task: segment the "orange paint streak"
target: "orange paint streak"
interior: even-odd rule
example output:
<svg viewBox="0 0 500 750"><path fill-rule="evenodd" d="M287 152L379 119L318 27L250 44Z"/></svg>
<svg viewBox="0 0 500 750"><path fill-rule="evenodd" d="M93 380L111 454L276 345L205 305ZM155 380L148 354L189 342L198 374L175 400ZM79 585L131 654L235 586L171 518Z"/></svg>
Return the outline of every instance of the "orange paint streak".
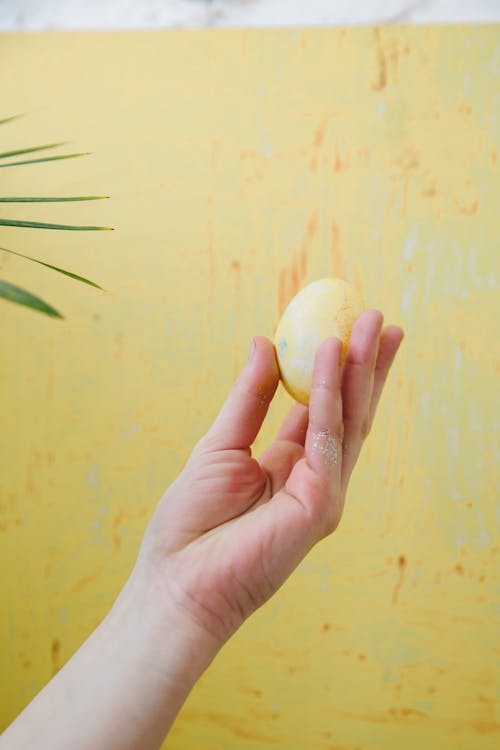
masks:
<svg viewBox="0 0 500 750"><path fill-rule="evenodd" d="M467 116L471 114L472 112L472 106L469 102L463 101L459 104L458 110L459 114L463 116Z"/></svg>
<svg viewBox="0 0 500 750"><path fill-rule="evenodd" d="M336 173L340 172L342 169L342 164L339 151L338 143L336 143L335 148L335 155L334 159L333 172Z"/></svg>
<svg viewBox="0 0 500 750"><path fill-rule="evenodd" d="M476 198L469 206L459 203L459 201L455 199L455 203L460 213L470 215L477 213L479 206L479 202Z"/></svg>
<svg viewBox="0 0 500 750"><path fill-rule="evenodd" d="M99 573L94 573L83 577L77 581L74 585L71 590L73 592L78 592L90 583L92 583L97 577Z"/></svg>
<svg viewBox="0 0 500 750"><path fill-rule="evenodd" d="M375 28L374 33L378 67L377 75L378 75L376 82L372 84L372 89L376 91L380 91L386 87L388 80L387 60L383 48L381 36L381 32L379 28Z"/></svg>
<svg viewBox="0 0 500 750"><path fill-rule="evenodd" d="M332 276L336 277L345 278L345 269L344 260L339 249L340 231L338 224L332 220L330 236L330 246L331 272Z"/></svg>
<svg viewBox="0 0 500 750"><path fill-rule="evenodd" d="M413 717L411 716L418 717L427 718L428 714L426 712L416 709L403 707L399 709L390 709L391 713L394 713L395 716L400 715L403 717Z"/></svg>
<svg viewBox="0 0 500 750"><path fill-rule="evenodd" d="M263 696L263 692L261 689L250 687L241 687L240 690L241 693L246 695L250 695L257 698L262 698Z"/></svg>
<svg viewBox="0 0 500 750"><path fill-rule="evenodd" d="M318 128L316 129L313 144L314 148L320 148L324 141L326 131L326 127L328 123L329 118L322 122Z"/></svg>
<svg viewBox="0 0 500 750"><path fill-rule="evenodd" d="M60 655L61 643L58 637L54 637L51 643L51 649L50 649L52 668L52 674L55 675L59 671L60 667Z"/></svg>
<svg viewBox="0 0 500 750"><path fill-rule="evenodd" d="M407 562L404 555L400 555L397 560L399 576L398 580L394 586L392 600L393 604L397 604L401 588L404 582L404 580Z"/></svg>
<svg viewBox="0 0 500 750"><path fill-rule="evenodd" d="M281 745L281 738L244 727L241 718L230 714L226 714L210 711L193 710L185 710L185 714L190 721L199 721L210 725L221 726L228 730L235 736L243 739L276 744Z"/></svg>
<svg viewBox="0 0 500 750"><path fill-rule="evenodd" d="M309 218L306 227L305 233L298 252L294 254L290 264L281 268L279 272L278 281L278 306L279 314L281 315L290 301L300 290L307 276L308 256L318 229L318 216L317 211L314 211Z"/></svg>
<svg viewBox="0 0 500 750"><path fill-rule="evenodd" d="M316 129L314 133L312 148L312 156L310 165L311 171L315 172L317 170L319 155L325 140L326 135L329 122L332 118L332 114L328 114L322 121Z"/></svg>
<svg viewBox="0 0 500 750"><path fill-rule="evenodd" d="M435 187L436 186L430 186L432 187L426 189L421 192L421 195L426 198L433 198L437 195L437 191Z"/></svg>
<svg viewBox="0 0 500 750"><path fill-rule="evenodd" d="M235 282L236 291L239 293L241 285L241 264L239 260L233 260L231 263L231 267L235 274L236 284Z"/></svg>
<svg viewBox="0 0 500 750"><path fill-rule="evenodd" d="M121 547L121 535L120 537L119 529L125 517L125 514L123 510L120 510L116 515L113 520L112 524L113 534L113 542L115 551L118 551Z"/></svg>

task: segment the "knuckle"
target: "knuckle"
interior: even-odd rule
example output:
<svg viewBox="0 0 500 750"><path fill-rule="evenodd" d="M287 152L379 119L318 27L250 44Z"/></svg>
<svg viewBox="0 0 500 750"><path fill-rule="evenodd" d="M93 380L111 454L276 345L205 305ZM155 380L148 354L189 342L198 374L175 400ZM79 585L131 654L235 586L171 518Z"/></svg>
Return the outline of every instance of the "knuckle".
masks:
<svg viewBox="0 0 500 750"><path fill-rule="evenodd" d="M191 457L198 456L202 454L211 453L217 449L217 439L214 435L210 429L197 441L193 448L191 453Z"/></svg>
<svg viewBox="0 0 500 750"><path fill-rule="evenodd" d="M372 358L371 352L367 350L359 348L354 349L352 347L348 352L346 358L345 365L355 368L360 367L365 367L371 362Z"/></svg>
<svg viewBox="0 0 500 750"><path fill-rule="evenodd" d="M340 520L340 514L338 506L336 502L331 505L328 511L325 515L323 527L323 536L325 537L331 535L337 528L339 524Z"/></svg>
<svg viewBox="0 0 500 750"><path fill-rule="evenodd" d="M342 442L344 435L344 424L340 421L335 424L327 426L323 423L310 417L309 424L309 429L313 435L327 435L340 443Z"/></svg>
<svg viewBox="0 0 500 750"><path fill-rule="evenodd" d="M371 421L368 415L362 421L360 425L360 433L363 440L367 438L370 432L371 428Z"/></svg>

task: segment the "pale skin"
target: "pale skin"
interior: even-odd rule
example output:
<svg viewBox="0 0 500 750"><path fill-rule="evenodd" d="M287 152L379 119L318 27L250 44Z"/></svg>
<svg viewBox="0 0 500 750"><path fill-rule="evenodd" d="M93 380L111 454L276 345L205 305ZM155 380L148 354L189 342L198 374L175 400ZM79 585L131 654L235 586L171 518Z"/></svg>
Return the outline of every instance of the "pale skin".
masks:
<svg viewBox="0 0 500 750"><path fill-rule="evenodd" d="M148 526L134 568L108 615L68 662L0 737L0 750L19 750L33 746L40 750L158 750L194 684L237 628L278 590L311 548L337 528L343 511L349 479L372 424L379 398L404 333L398 326L384 326L381 312L369 309L356 320L344 365L340 367L341 343L337 338L323 342L316 355L309 408L296 404L287 415L276 438L257 461L250 452L280 380L273 345L266 337L255 337L253 351L212 426L195 447L180 475L163 495Z"/></svg>

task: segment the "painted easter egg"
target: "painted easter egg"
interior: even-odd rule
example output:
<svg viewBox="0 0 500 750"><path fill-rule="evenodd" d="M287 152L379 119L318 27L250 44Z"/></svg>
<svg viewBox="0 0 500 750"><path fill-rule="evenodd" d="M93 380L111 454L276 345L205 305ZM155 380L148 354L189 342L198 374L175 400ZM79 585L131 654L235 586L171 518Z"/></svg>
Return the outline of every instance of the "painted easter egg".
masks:
<svg viewBox="0 0 500 750"><path fill-rule="evenodd" d="M343 343L342 360L345 356L353 324L364 309L363 300L358 290L351 284L339 278L326 278L312 282L301 290L291 301L285 310L278 325L274 341L282 382L290 395L304 405L308 405L312 381L314 359L317 349L325 339L334 336L339 338Z"/></svg>

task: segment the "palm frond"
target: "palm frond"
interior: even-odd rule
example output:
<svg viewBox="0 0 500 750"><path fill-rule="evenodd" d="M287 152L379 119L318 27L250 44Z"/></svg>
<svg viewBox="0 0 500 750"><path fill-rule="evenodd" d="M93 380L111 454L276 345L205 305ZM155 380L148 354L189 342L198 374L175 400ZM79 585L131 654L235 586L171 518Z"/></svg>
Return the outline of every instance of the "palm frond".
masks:
<svg viewBox="0 0 500 750"><path fill-rule="evenodd" d="M0 226L7 226L44 229L73 230L82 231L106 230L111 231L114 229L110 227L88 226L64 225L42 222L2 219L0 217Z"/></svg>
<svg viewBox="0 0 500 750"><path fill-rule="evenodd" d="M28 153L54 148L62 145L66 145L67 142L59 142L44 145L13 150L4 152L0 152L0 158L8 158L10 157Z"/></svg>
<svg viewBox="0 0 500 750"><path fill-rule="evenodd" d="M0 297L17 304L25 306L52 317L63 318L62 314L41 298L31 292L0 278ZM110 227L69 225L44 222L0 218L0 226L61 230L83 231L112 230ZM49 202L86 201L108 198L110 196L87 196L47 197L39 196L25 197L5 196L0 198L0 203L26 203ZM98 284L84 277L40 260L0 246L0 250L39 264L73 279L98 289L103 290ZM74 158L92 153L90 152L75 153L24 159L16 161L8 161L0 164L0 168L11 167ZM52 143L0 152L0 160L10 159L17 156L35 153L65 145L67 142ZM0 125L5 124L24 116L24 112L23 113L0 119Z"/></svg>
<svg viewBox="0 0 500 750"><path fill-rule="evenodd" d="M0 202L11 203L38 202L54 202L77 201L85 201L103 199L109 198L110 196L105 195L103 196L83 196L61 197L0 197Z"/></svg>
<svg viewBox="0 0 500 750"><path fill-rule="evenodd" d="M27 113L21 113L19 114L18 114L1 119L0 120L0 125L5 124L19 118L23 117Z"/></svg>
<svg viewBox="0 0 500 750"><path fill-rule="evenodd" d="M63 318L64 316L52 306L44 301L43 299L24 289L4 280L0 279L0 297L14 303L25 306L54 318Z"/></svg>
<svg viewBox="0 0 500 750"><path fill-rule="evenodd" d="M67 276L96 288L102 291L106 291L100 285L86 278L69 271L60 268L37 259L1 246L0 250L34 262L56 271Z"/></svg>
<svg viewBox="0 0 500 750"><path fill-rule="evenodd" d="M38 163L59 160L72 158L91 154L91 152L80 152L71 154L48 157L38 159L26 160L1 164L0 163L0 168L4 168L22 165Z"/></svg>

